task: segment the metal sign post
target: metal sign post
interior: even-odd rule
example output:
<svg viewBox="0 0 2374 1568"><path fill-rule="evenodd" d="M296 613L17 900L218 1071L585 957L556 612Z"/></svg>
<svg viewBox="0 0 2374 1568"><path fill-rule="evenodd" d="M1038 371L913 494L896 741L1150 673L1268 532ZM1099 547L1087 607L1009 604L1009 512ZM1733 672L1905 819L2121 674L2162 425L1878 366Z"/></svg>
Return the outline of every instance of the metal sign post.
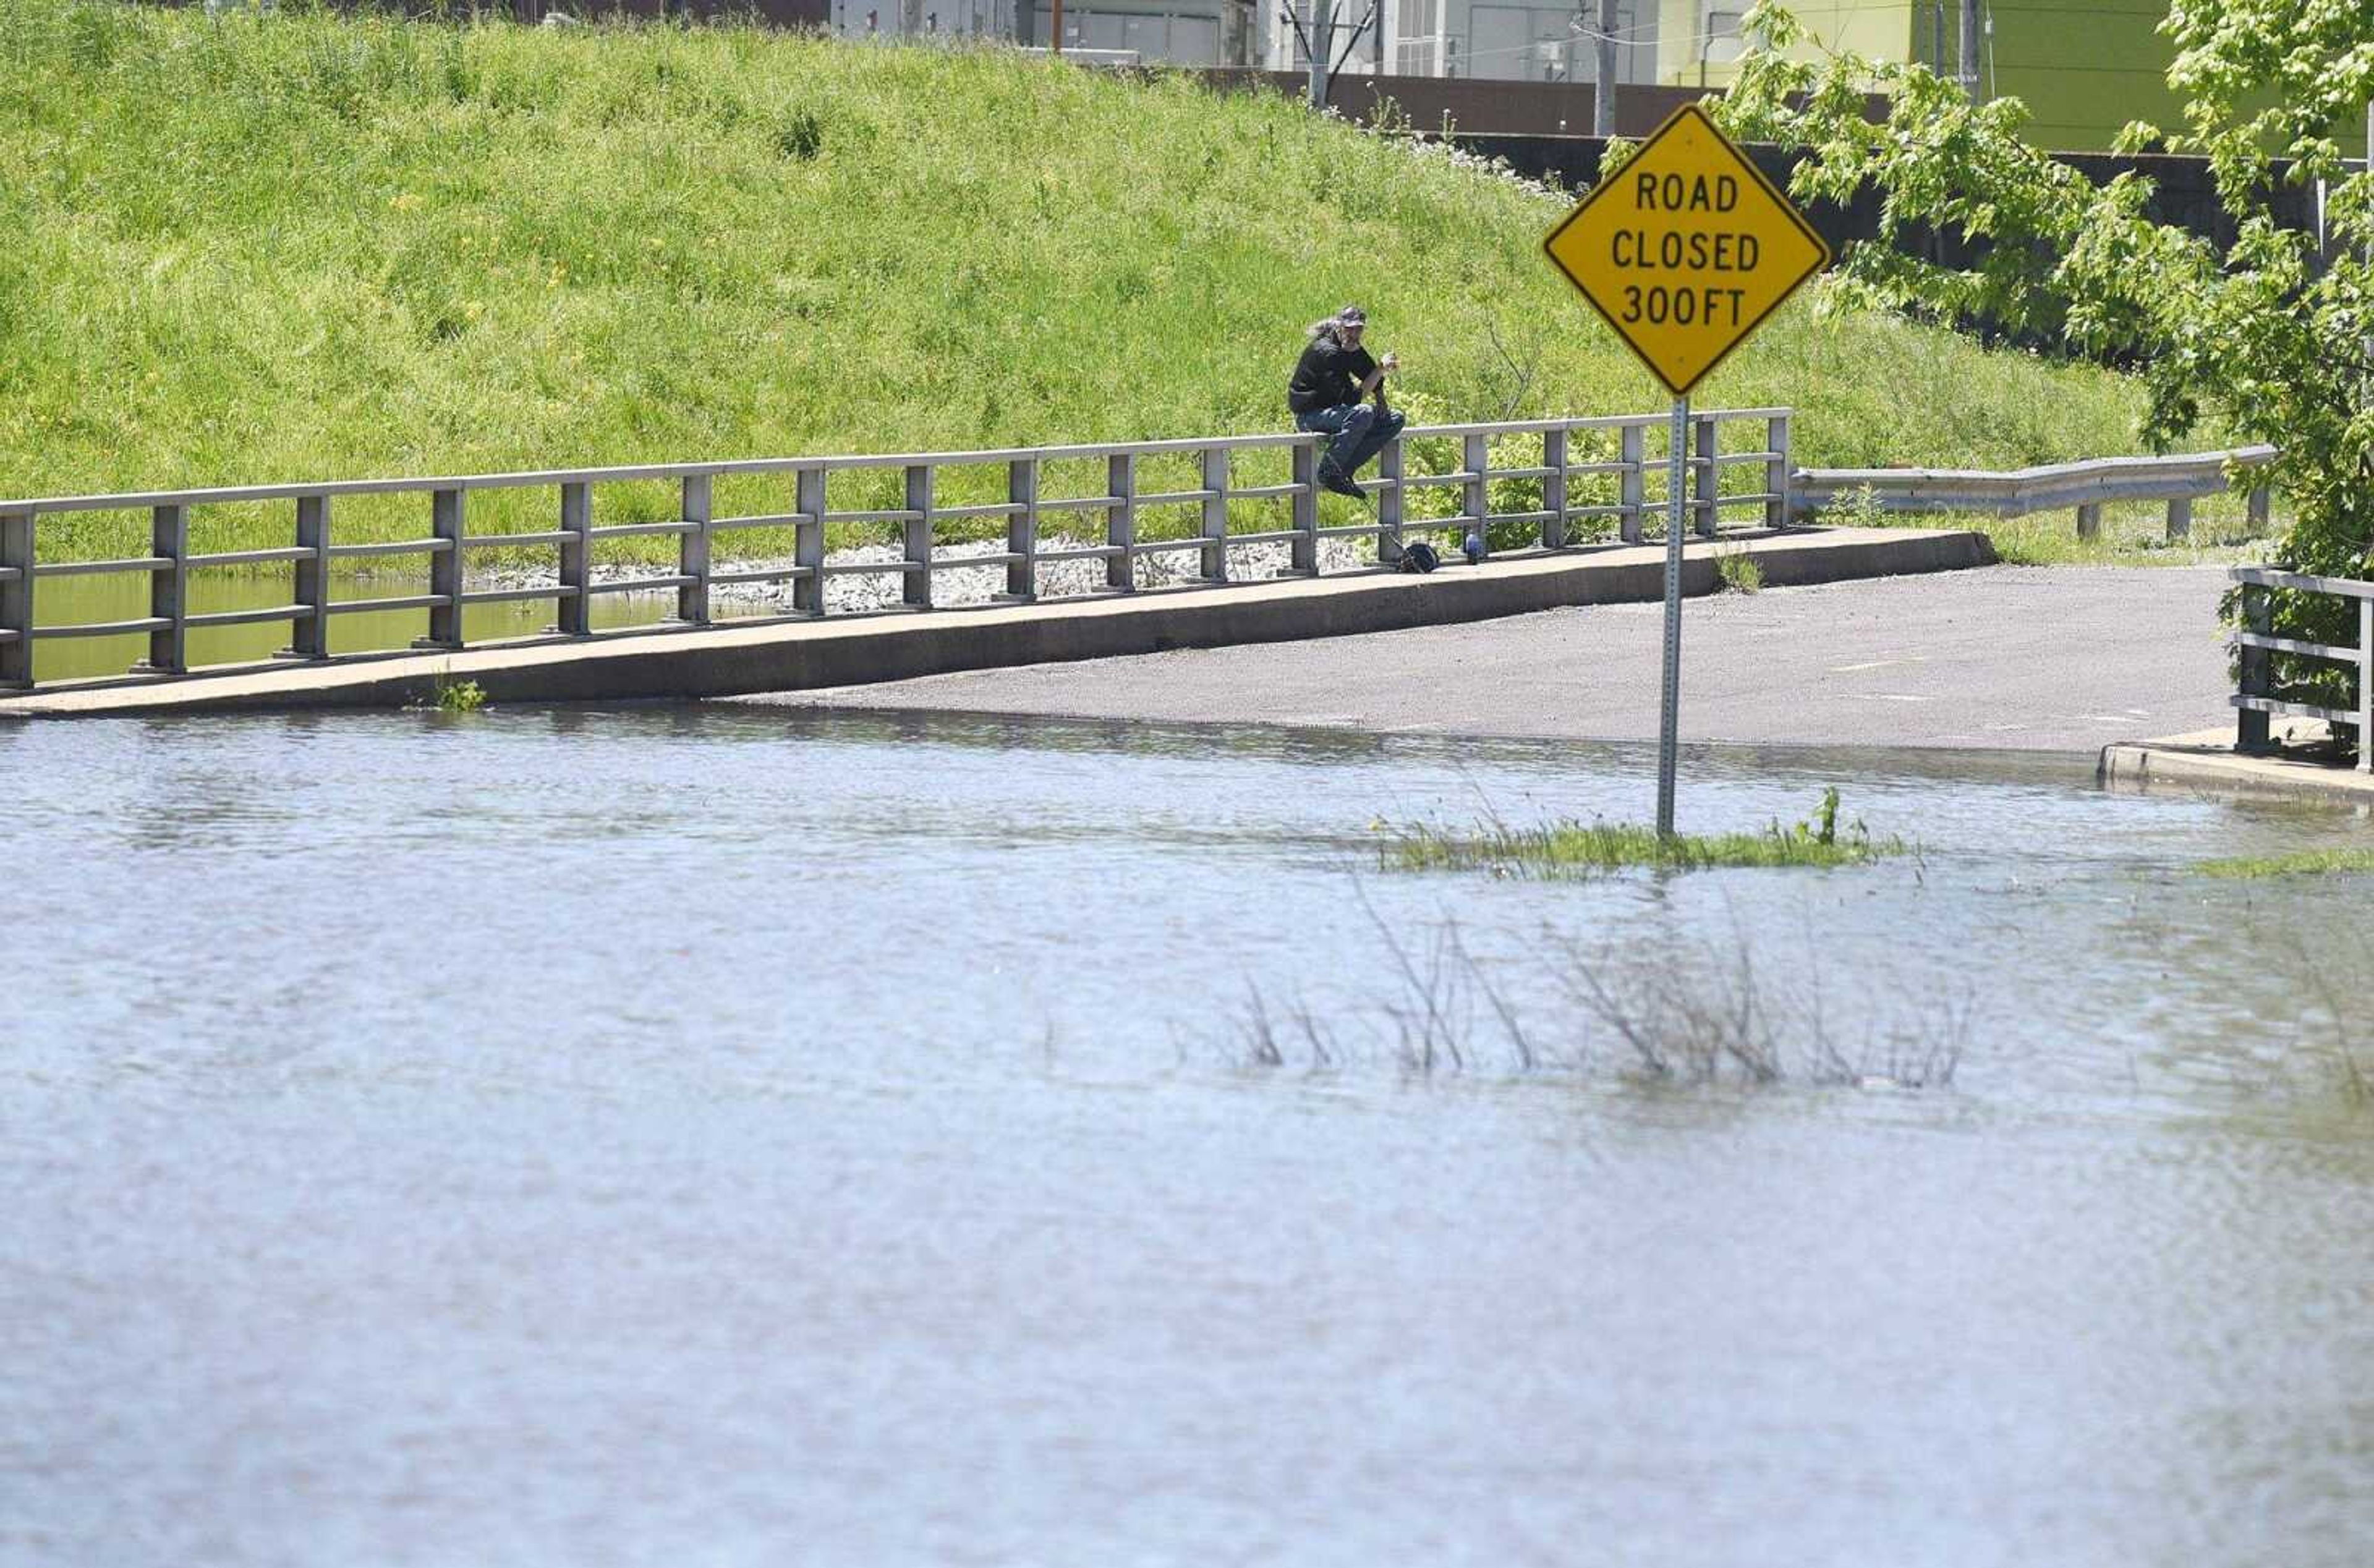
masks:
<svg viewBox="0 0 2374 1568"><path fill-rule="evenodd" d="M1683 544L1686 518L1686 454L1690 401L1686 394L1674 402L1670 429L1667 543L1664 579L1663 637L1656 829L1662 837L1675 833L1680 669Z"/></svg>
<svg viewBox="0 0 2374 1568"><path fill-rule="evenodd" d="M1610 172L1543 241L1546 255L1675 396L1671 440L1657 825L1661 836L1674 832L1679 691L1680 603L1686 509L1689 392L1800 285L1830 262L1828 247L1788 201L1695 103L1679 109L1619 168Z"/></svg>

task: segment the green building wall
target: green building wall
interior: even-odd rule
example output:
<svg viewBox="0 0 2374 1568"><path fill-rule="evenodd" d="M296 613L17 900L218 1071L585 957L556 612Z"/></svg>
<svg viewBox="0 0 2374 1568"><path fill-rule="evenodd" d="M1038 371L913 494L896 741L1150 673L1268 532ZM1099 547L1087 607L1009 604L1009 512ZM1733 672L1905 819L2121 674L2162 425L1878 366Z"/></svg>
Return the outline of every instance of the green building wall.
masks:
<svg viewBox="0 0 2374 1568"><path fill-rule="evenodd" d="M2156 29L2167 10L2165 0L1982 0L1981 12L1992 28L1980 41L1979 90L1983 97L2020 97L2030 111L2029 140L2054 150L2104 150L2128 122L2140 119L2165 125L2176 123L2180 108L2164 82L2174 49ZM1958 68L1960 0L1803 0L1792 7L1821 43L1875 58L1944 64L1948 75ZM1733 75L1736 46L1719 40L1708 50L1710 13L1721 23L1745 13L1748 0L1661 0L1659 80L1683 86L1722 86Z"/></svg>

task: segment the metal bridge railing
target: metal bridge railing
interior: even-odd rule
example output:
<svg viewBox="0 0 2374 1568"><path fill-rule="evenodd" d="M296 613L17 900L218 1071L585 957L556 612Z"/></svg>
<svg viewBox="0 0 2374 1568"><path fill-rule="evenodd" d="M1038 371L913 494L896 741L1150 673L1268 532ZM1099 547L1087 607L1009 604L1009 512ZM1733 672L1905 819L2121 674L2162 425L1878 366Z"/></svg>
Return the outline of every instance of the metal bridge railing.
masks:
<svg viewBox="0 0 2374 1568"><path fill-rule="evenodd" d="M1651 477L1665 468L1645 450L1666 414L1412 427L1380 454L1377 477L1362 484L1375 509L1369 521L1322 526L1316 458L1326 437L1297 433L921 454L804 457L0 500L0 688L31 688L39 645L52 638L146 635L148 649L134 673L185 674L192 630L279 620L291 627L287 657L328 660L331 619L361 612L425 610L428 630L414 647L462 649L465 606L508 601L550 600L558 636L593 636L589 603L603 593L673 591L676 624L710 626L715 588L789 581L795 616L827 614L826 579L843 573L893 573L901 582L899 609L932 609L935 570L1005 566L1007 603L1039 598L1040 567L1075 558L1103 560L1105 591L1134 591L1137 560L1175 550L1197 553L1200 584L1228 582L1230 545L1284 543L1291 576L1320 575L1322 540L1351 535L1376 541L1375 567L1396 560L1405 539L1426 533L1502 535L1522 527L1528 550L1563 550L1612 519L1617 540L1638 544L1663 503L1651 498ZM1715 536L1726 512L1749 511L1762 528L1785 527L1792 504L1787 409L1703 411L1693 417L1690 509L1696 533ZM147 574L147 614L112 621L47 625L37 620L38 585L47 578L96 573ZM69 513L144 509L150 513L147 554L101 561L43 555L41 521ZM211 506L288 503L288 544L208 553L190 552L193 515ZM291 588L286 603L212 613L191 612L190 573L217 568L276 568L287 566ZM339 539L333 521L341 497L394 495L425 497L427 535L394 541ZM552 527L498 532L470 531L472 496L523 487L554 491ZM332 596L342 565L390 557L426 558L427 591L359 600ZM525 587L470 588L466 566L472 551L549 547L558 557L551 579ZM599 486L651 480L679 486L676 518L597 525ZM676 539L675 571L623 580L596 579L596 545L645 535ZM789 509L721 517L714 504L717 480L740 474L787 476ZM890 563L829 559L827 530L844 524L896 525L904 546ZM792 564L745 568L721 560L720 540L754 528L793 531ZM865 472L903 479L903 505L833 507L835 482ZM945 505L941 479L948 470L1003 467L1003 500ZM1103 462L1102 488L1087 496L1043 493L1045 465L1081 460ZM946 556L945 529L1003 522L1004 551ZM1188 459L1198 483L1158 492L1140 488L1142 464ZM1241 483L1238 457L1283 449L1289 459L1284 483ZM1232 503L1284 503L1288 527L1232 528ZM1458 466L1443 473L1408 472L1413 445L1457 442ZM1492 511L1491 485L1501 480L1535 480L1537 507ZM1141 536L1140 519L1154 508L1198 518L1178 537ZM1414 497L1449 489L1457 509L1443 516L1412 510ZM1753 469L1757 489L1725 492L1726 471ZM1533 451L1495 462L1493 442L1514 437ZM1744 451L1725 435L1743 427L1753 439Z"/></svg>
<svg viewBox="0 0 2374 1568"><path fill-rule="evenodd" d="M2270 716L2282 714L2356 726L2358 734L2357 770L2374 773L2374 582L2322 577L2262 567L2235 567L2228 575L2241 589L2242 628L2230 641L2239 653L2239 691L2228 699L2238 710L2236 751L2248 753L2270 750ZM2323 644L2273 635L2272 590L2333 595L2356 602L2356 646ZM2356 705L2348 709L2281 699L2274 695L2273 656L2277 653L2345 665L2356 673Z"/></svg>

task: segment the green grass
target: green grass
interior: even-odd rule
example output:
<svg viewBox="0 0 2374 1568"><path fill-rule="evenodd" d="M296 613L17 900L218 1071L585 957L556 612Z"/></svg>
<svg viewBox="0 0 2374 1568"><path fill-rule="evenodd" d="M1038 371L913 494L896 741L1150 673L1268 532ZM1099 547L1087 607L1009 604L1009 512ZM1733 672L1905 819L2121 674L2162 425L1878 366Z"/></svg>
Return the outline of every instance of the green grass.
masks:
<svg viewBox="0 0 2374 1568"><path fill-rule="evenodd" d="M2196 869L2204 875L2227 879L2261 879L2290 876L2374 872L2374 849L2327 849L2298 852L2276 856L2220 859L2201 862Z"/></svg>
<svg viewBox="0 0 2374 1568"><path fill-rule="evenodd" d="M1373 336L1404 355L1403 394L1416 420L1655 411L1663 394L1538 252L1563 205L1263 94L1216 95L1182 75L1124 78L986 50L866 47L739 27L523 27L302 13L206 15L90 0L0 0L0 496L790 454L957 449L1275 429L1303 326L1347 299L1370 307ZM1891 317L1824 311L1817 288L1786 308L1699 390L1700 406L1793 405L1797 461L1819 466L1932 462L1999 468L2131 451L2136 389L2112 373L1998 351ZM201 509L197 548L287 543L279 510ZM144 517L45 522L45 551L135 548ZM473 528L546 527L552 497L522 492L473 498ZM411 511L362 498L339 509L342 536L419 533ZM605 521L674 515L664 486L600 491ZM789 500L757 480L721 486L719 512L789 510ZM947 502L991 498L1004 474L964 470L943 480ZM1095 493L1100 474L1050 474L1049 493ZM835 506L897 505L885 475L879 497L835 488Z"/></svg>

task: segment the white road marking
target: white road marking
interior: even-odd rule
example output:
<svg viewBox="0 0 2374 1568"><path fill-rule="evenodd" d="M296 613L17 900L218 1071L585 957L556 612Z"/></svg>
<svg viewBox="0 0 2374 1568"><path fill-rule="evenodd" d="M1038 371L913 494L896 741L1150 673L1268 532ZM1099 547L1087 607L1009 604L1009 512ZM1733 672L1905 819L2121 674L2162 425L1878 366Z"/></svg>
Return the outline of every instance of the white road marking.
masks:
<svg viewBox="0 0 2374 1568"><path fill-rule="evenodd" d="M1859 673L1927 661L1928 655L1914 655L1902 658L1887 659L1829 668L1828 673Z"/></svg>

